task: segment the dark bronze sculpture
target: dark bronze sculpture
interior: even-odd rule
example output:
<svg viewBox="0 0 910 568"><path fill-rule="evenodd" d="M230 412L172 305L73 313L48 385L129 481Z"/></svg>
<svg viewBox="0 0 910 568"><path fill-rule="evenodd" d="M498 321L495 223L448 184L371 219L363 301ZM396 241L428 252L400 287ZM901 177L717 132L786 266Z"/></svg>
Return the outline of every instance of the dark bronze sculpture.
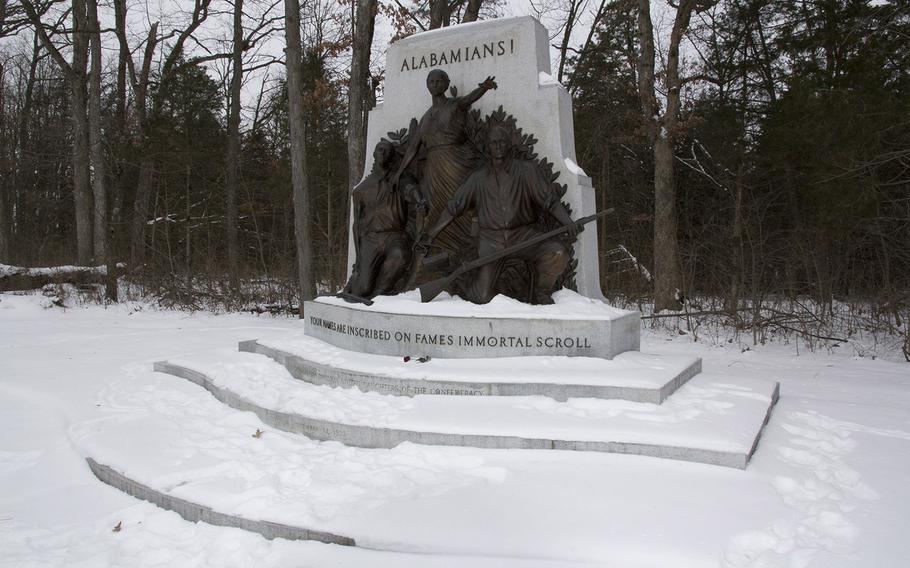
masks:
<svg viewBox="0 0 910 568"><path fill-rule="evenodd" d="M534 136L522 133L513 118L500 108L482 119L479 111L469 109L487 91L498 87L490 76L468 95L448 97L449 77L439 69L429 72L427 86L434 100L419 122L413 118L409 129L391 133L375 147L373 169L353 191L353 234L356 257L352 275L341 296L347 300L368 303L370 298L413 288L419 284L425 302L445 288L475 303L487 303L499 292L530 303L552 303L551 293L560 286L573 286L572 244L583 224L571 220L571 212L561 199L567 188L557 183L552 164L533 152Z"/></svg>
<svg viewBox="0 0 910 568"><path fill-rule="evenodd" d="M359 298L371 298L377 295L401 291L402 279L406 276L411 257L412 241L408 234L409 213L421 210L425 207L415 180L409 176L402 177L397 185L391 182L392 172L398 161L396 146L388 140L382 140L376 146L373 154L374 160L372 171L354 189L352 194L353 212L353 234L356 256L353 272L344 292Z"/></svg>
<svg viewBox="0 0 910 568"><path fill-rule="evenodd" d="M482 156L470 142L466 129L470 107L488 91L497 87L494 77L488 77L475 89L466 95L459 97L456 90L452 88L452 97L446 96L450 83L448 75L440 69L433 69L427 76L426 85L432 97L432 106L422 115L415 132L410 134L408 148L392 182L395 182L418 157L423 157L421 172L420 191L427 201L426 225L432 226L444 210L455 191L481 162ZM471 242L470 230L471 226L470 220L458 220L436 244L456 255L466 248Z"/></svg>
<svg viewBox="0 0 910 568"><path fill-rule="evenodd" d="M524 249L532 247L568 232L572 226L562 226L544 233L540 233L526 241L501 249L489 255L464 263L448 275L425 283L419 286L421 302L429 302L451 286L457 279L468 273L489 263L510 257ZM613 207L579 219L574 224L581 226L614 212Z"/></svg>
<svg viewBox="0 0 910 568"><path fill-rule="evenodd" d="M547 212L566 227L566 231L573 240L583 227L572 220L566 208L550 188L550 184L542 175L536 163L512 157L513 146L509 132L501 126L493 126L488 133L487 146L490 158L489 162L471 174L455 193L438 219L421 242L419 246L428 246L447 225L469 208L475 211L478 223L477 253L479 257L485 257L536 237L542 233L536 226L540 212ZM497 293L497 281L508 257L524 261L532 267L533 288L531 298L532 303L553 304L551 294L558 278L563 274L570 259L570 251L564 243L555 239L541 241L533 247L521 248L510 255L485 264L471 273L459 285L459 293L467 300L482 304L489 302Z"/></svg>

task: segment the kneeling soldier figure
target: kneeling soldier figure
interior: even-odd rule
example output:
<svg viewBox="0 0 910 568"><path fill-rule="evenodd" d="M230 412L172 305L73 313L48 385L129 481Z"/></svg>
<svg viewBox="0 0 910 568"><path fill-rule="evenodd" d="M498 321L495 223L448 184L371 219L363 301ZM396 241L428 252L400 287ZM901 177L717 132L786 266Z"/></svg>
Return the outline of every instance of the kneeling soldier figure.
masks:
<svg viewBox="0 0 910 568"><path fill-rule="evenodd" d="M403 191L391 181L397 153L393 144L385 139L376 145L373 155L374 163L371 173L352 191L353 215L353 233L356 257L355 264L351 277L345 288L345 292L363 298L372 298L379 295L397 292L407 272L411 257L411 241L407 233L408 207L421 207L422 203L416 194L416 183L408 176L401 178L400 185L407 188Z"/></svg>
<svg viewBox="0 0 910 568"><path fill-rule="evenodd" d="M567 211L534 162L512 158L513 147L508 131L495 125L488 134L487 144L491 160L488 164L473 172L455 193L420 246L426 246L455 218L468 209L474 209L478 219L478 258L483 257L527 240L542 232L535 227L540 211L547 211L566 227L573 240L582 228L571 219ZM551 239L519 251L513 255L485 264L470 274L471 281L461 286L465 299L480 304L488 303L497 293L496 284L505 263L511 257L528 262L534 271L535 280L532 302L538 304L552 304L551 291L570 260L570 251L560 240Z"/></svg>

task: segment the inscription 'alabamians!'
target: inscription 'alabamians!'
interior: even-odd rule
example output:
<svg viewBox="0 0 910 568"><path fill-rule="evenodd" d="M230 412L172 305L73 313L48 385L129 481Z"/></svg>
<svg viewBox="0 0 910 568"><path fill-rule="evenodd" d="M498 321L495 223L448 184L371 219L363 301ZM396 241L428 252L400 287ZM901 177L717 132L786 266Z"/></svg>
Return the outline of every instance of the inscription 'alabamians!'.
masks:
<svg viewBox="0 0 910 568"><path fill-rule="evenodd" d="M401 65L400 72L432 68L441 65L473 61L473 60L514 54L514 39L505 40L493 41L473 46L466 46L462 48L445 50L430 53L419 57L415 55L404 59Z"/></svg>

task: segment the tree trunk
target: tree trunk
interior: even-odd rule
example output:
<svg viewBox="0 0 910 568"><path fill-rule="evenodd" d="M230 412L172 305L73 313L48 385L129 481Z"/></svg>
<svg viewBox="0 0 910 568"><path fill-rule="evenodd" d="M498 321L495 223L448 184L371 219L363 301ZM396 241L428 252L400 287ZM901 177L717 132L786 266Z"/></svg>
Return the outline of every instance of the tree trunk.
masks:
<svg viewBox="0 0 910 568"><path fill-rule="evenodd" d="M673 167L673 146L669 137L658 135L653 145L655 197L654 240L655 313L665 309L675 310L680 309L679 297L680 287L679 253L677 235L676 197Z"/></svg>
<svg viewBox="0 0 910 568"><path fill-rule="evenodd" d="M192 238L191 230L192 226L191 217L191 166L187 162L185 170L185 213L186 217L185 222L185 252L186 274L188 281L190 278L192 266L191 262L192 258Z"/></svg>
<svg viewBox="0 0 910 568"><path fill-rule="evenodd" d="M601 0L600 4L593 20L590 25L589 30L580 52L577 56L573 64L575 69L579 69L591 51L591 45L600 22L605 13L606 4L607 0ZM575 90L574 81L574 72L573 75L567 78L567 87L570 92L574 94Z"/></svg>
<svg viewBox="0 0 910 568"><path fill-rule="evenodd" d="M153 162L146 149L143 153L143 157L140 163L137 186L133 206L133 216L131 229L130 250L130 263L132 267L139 267L144 263L146 249L145 245L148 216L149 200L151 193L151 187L154 179Z"/></svg>
<svg viewBox="0 0 910 568"><path fill-rule="evenodd" d="M694 0L682 0L677 9L668 49L665 78L666 108L662 114L655 90L655 52L649 0L638 0L638 35L640 50L638 65L639 92L644 120L653 149L655 194L654 253L655 312L680 309L681 277L677 231L676 196L673 166L673 149L680 103L679 46L695 5Z"/></svg>
<svg viewBox="0 0 910 568"><path fill-rule="evenodd" d="M732 316L736 315L742 290L744 270L743 219L742 211L743 205L744 165L742 161L745 157L741 156L736 182L736 193L734 207L734 213L731 244L732 251L732 269L730 290L728 295L726 308Z"/></svg>
<svg viewBox="0 0 910 568"><path fill-rule="evenodd" d="M356 15L353 25L353 47L351 73L349 88L349 126L348 143L349 189L353 189L363 176L366 152L366 140L368 121L369 60L374 33L374 26L378 0L356 0Z"/></svg>
<svg viewBox="0 0 910 568"><path fill-rule="evenodd" d="M7 202L7 195L11 188L10 182L12 178L11 169L4 165L0 165L0 263L12 264L9 258L9 214ZM0 61L0 132L8 132L7 125L5 94L6 79L4 75L4 66ZM7 162L12 163L8 156L13 150L9 147L14 143L6 136L1 136L0 141L0 163Z"/></svg>
<svg viewBox="0 0 910 568"><path fill-rule="evenodd" d="M87 0L89 25L91 29L91 67L89 81L89 133L91 161L94 175L93 180L94 213L93 240L95 264L105 263L107 259L107 244L108 234L107 211L106 176L102 138L101 115L101 40L97 9L97 0Z"/></svg>
<svg viewBox="0 0 910 568"><path fill-rule="evenodd" d="M430 29L435 29L448 26L449 22L450 11L449 7L448 0L429 0L430 18Z"/></svg>
<svg viewBox="0 0 910 568"><path fill-rule="evenodd" d="M303 102L303 76L300 31L300 8L298 0L285 0L286 61L288 82L289 116L294 214L300 300L299 316L304 317L303 302L314 297L314 284L312 274L312 253L310 235L310 209L306 171L305 126Z"/></svg>
<svg viewBox="0 0 910 568"><path fill-rule="evenodd" d="M234 0L232 66L232 73L229 94L228 138L226 164L225 204L225 233L230 284L236 289L239 285L237 211L237 201L239 181L240 139L240 99L243 70L243 37L242 16L243 0Z"/></svg>
<svg viewBox="0 0 910 568"><path fill-rule="evenodd" d="M9 177L4 175L0 181L0 263L10 264L12 261L10 257L10 219L7 195L9 188L7 181Z"/></svg>
<svg viewBox="0 0 910 568"><path fill-rule="evenodd" d="M72 96L71 102L73 133L73 170L75 215L77 244L77 259L80 265L87 265L91 263L93 248L92 196L90 178L89 126L87 112L86 72L87 66L89 30L87 24L87 0L73 0L73 37L72 72L69 77Z"/></svg>
<svg viewBox="0 0 910 568"><path fill-rule="evenodd" d="M72 61L68 62L51 40L33 4L28 0L20 0L20 4L46 49L61 69L70 86L73 135L73 185L77 251L79 264L88 264L92 256L93 243L92 198L90 183L90 157L88 132L89 128L87 112L86 72L88 59L88 47L90 30L88 24L87 0L72 0L73 21L71 47L72 51Z"/></svg>
<svg viewBox="0 0 910 568"><path fill-rule="evenodd" d="M31 149L29 131L33 106L35 85L37 81L37 73L41 55L42 43L37 31L33 37L33 46L28 75L25 87L24 98L18 118L17 133L17 157L14 185L8 189L6 200L8 229L7 238L11 251L16 249L13 246L19 227L12 216L12 212L19 202L19 196L23 194L28 182L29 177L34 176L34 155Z"/></svg>
<svg viewBox="0 0 910 568"><path fill-rule="evenodd" d="M126 112L128 48L120 43L118 51L118 64L117 69L115 113L116 129L114 136L115 143L118 150L115 154L117 158L114 169L111 190L110 224L109 257L114 257L118 231L121 221L123 204L125 164L121 152L125 151L128 143L128 117ZM116 35L125 37L126 23L126 0L114 0Z"/></svg>
<svg viewBox="0 0 910 568"><path fill-rule="evenodd" d="M568 48L571 39L571 35L575 25L577 18L578 11L580 7L580 0L570 0L562 39L559 48L559 62L557 76L557 80L562 83L564 75Z"/></svg>
<svg viewBox="0 0 910 568"><path fill-rule="evenodd" d="M479 11L482 5L483 0L468 0L464 13L461 20L462 23L467 23L477 21L479 15Z"/></svg>

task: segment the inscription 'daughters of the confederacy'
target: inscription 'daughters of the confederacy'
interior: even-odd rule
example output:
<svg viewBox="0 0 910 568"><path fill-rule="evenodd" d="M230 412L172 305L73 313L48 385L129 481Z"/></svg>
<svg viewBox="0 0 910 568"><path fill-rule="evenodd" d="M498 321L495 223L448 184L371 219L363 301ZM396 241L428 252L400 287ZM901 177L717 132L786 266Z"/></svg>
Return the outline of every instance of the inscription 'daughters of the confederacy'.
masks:
<svg viewBox="0 0 910 568"><path fill-rule="evenodd" d="M427 69L442 65L465 62L492 57L499 57L514 54L515 39L502 40L487 42L482 44L455 49L450 49L417 56L406 57L401 64L400 72Z"/></svg>
<svg viewBox="0 0 910 568"><path fill-rule="evenodd" d="M524 336L470 335L440 334L369 328L341 323L310 315L309 321L311 325L323 328L335 333L381 341L394 341L419 345L452 346L486 348L516 348L587 349L592 348L589 337Z"/></svg>

